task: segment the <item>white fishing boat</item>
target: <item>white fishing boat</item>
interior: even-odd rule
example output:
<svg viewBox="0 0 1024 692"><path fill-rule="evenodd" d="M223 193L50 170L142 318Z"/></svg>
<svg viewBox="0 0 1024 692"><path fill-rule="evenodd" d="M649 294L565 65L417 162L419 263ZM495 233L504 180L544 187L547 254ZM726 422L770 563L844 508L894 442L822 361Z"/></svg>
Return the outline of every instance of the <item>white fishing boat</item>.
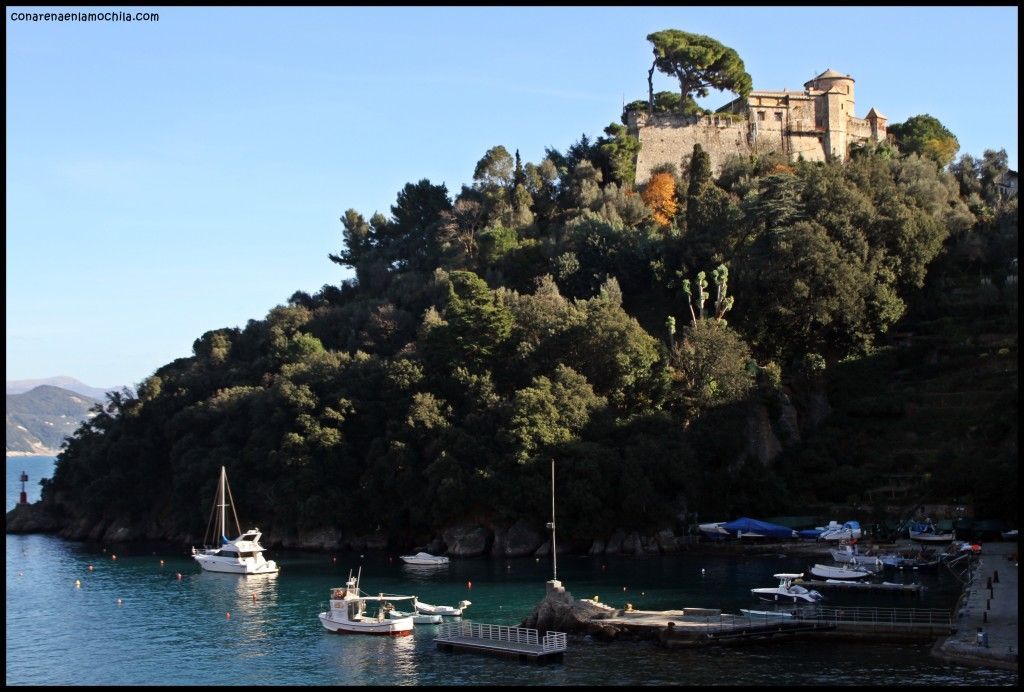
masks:
<svg viewBox="0 0 1024 692"><path fill-rule="evenodd" d="M781 581L778 586L757 588L751 589L751 593L762 601L781 603L815 603L823 599L822 595L814 590L809 590L793 581L802 577L803 573L780 573L773 576Z"/></svg>
<svg viewBox="0 0 1024 692"><path fill-rule="evenodd" d="M421 602L417 598L414 602L415 609L419 614L450 616L453 617L460 617L463 613L464 609L471 605L471 601L465 600L459 601L458 606L434 605Z"/></svg>
<svg viewBox="0 0 1024 692"><path fill-rule="evenodd" d="M201 568L207 571L248 575L277 573L279 569L275 561L265 559L264 554L265 550L260 544L261 532L257 527L244 532L241 531L227 479L225 467L222 466L221 475L204 543L208 546L201 549L192 548L192 555ZM227 538L227 510L230 506L238 537L232 540ZM214 531L219 537L219 546L213 547L213 542Z"/></svg>
<svg viewBox="0 0 1024 692"><path fill-rule="evenodd" d="M394 618L387 615L395 601L410 600L415 602L415 596L384 595L372 596L361 594L359 587L361 568L360 573L355 577L350 574L344 588L332 588L328 610L319 614L320 623L328 631L341 634L350 633L390 636L408 636L413 632L414 620L412 616ZM367 604L376 605L376 613L371 613L367 611Z"/></svg>
<svg viewBox="0 0 1024 692"><path fill-rule="evenodd" d="M418 552L416 555L410 555L400 556L400 559L407 564L416 565L447 565L450 561L447 556L435 556L425 552Z"/></svg>
<svg viewBox="0 0 1024 692"><path fill-rule="evenodd" d="M815 564L809 571L814 575L823 579L853 580L862 579L871 576L872 572L862 568L852 567L834 566L819 564Z"/></svg>

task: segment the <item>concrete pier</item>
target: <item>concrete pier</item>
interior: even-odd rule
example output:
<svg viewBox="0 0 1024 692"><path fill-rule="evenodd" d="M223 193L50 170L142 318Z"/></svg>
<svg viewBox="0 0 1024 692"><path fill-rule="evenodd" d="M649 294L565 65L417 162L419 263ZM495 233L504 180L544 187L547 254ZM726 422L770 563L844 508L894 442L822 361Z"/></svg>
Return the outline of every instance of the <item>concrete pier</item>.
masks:
<svg viewBox="0 0 1024 692"><path fill-rule="evenodd" d="M954 615L955 632L932 648L932 655L957 663L1017 670L1019 645L1018 582L1018 543L983 543L982 555Z"/></svg>

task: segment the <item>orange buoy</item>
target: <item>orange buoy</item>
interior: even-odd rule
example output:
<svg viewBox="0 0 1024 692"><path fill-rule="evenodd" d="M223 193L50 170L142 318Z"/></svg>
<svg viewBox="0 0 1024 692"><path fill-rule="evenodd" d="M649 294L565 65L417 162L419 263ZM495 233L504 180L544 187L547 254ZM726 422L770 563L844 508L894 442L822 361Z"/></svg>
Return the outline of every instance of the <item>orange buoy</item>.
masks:
<svg viewBox="0 0 1024 692"><path fill-rule="evenodd" d="M112 555L112 560L116 560L117 558L117 556L113 554Z"/></svg>
<svg viewBox="0 0 1024 692"><path fill-rule="evenodd" d="M183 577L181 573L180 572L176 574L176 578L179 580L181 580Z"/></svg>
<svg viewBox="0 0 1024 692"><path fill-rule="evenodd" d="M257 601L257 597L256 593L253 593L252 596L252 601L255 602Z"/></svg>
<svg viewBox="0 0 1024 692"><path fill-rule="evenodd" d="M160 561L160 565L163 566L164 566L165 562L162 558Z"/></svg>
<svg viewBox="0 0 1024 692"><path fill-rule="evenodd" d="M91 565L88 565L88 571L93 571L94 569L93 565L89 564Z"/></svg>
<svg viewBox="0 0 1024 692"><path fill-rule="evenodd" d="M231 619L231 615L230 612L227 612L226 615L226 619L230 620Z"/></svg>
<svg viewBox="0 0 1024 692"><path fill-rule="evenodd" d="M472 583L471 581L467 581L467 588L470 589L472 588Z"/></svg>

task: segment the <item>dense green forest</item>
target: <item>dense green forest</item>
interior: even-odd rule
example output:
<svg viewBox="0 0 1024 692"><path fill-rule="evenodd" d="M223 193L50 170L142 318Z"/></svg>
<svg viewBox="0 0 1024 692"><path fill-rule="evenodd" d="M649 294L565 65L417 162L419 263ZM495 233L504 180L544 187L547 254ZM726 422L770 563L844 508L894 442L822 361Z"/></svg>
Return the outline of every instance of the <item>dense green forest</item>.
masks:
<svg viewBox="0 0 1024 692"><path fill-rule="evenodd" d="M355 275L311 294L300 292L243 328L214 329L195 340L192 356L166 364L136 388L111 396L69 440L42 498L70 520L123 517L201 536L220 466L226 465L240 512L268 529L306 531L335 526L351 532L382 531L400 541L420 540L460 520L506 526L524 516L541 526L550 509L550 462L556 463L560 524L571 537L603 536L618 527L642 530L681 525L689 517L796 514L831 503L871 504L888 474L914 474L920 500L972 502L980 514L1016 521L1016 348L1017 198L1000 192L1007 154L948 156L952 134L926 118L903 123L894 142L855 150L846 162L809 163L774 154L729 160L716 177L699 146L678 170L667 165L640 190L632 184L637 141L618 123L531 163L500 145L487 150L476 164L471 183L455 193L426 179L403 186L388 214L343 213L339 249L328 259ZM987 395L965 403L957 420L923 429L921 380L967 378ZM649 107L687 107L684 96L651 92ZM977 338L984 333L1013 335L1009 343L992 347ZM913 427L922 440L890 443ZM913 332L903 346L891 335Z"/></svg>

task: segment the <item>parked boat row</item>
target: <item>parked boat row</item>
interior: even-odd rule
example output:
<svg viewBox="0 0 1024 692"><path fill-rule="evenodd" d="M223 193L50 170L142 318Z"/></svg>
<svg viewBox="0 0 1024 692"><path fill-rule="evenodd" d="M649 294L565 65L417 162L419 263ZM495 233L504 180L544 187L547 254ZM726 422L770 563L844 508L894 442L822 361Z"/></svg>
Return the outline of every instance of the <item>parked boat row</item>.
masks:
<svg viewBox="0 0 1024 692"><path fill-rule="evenodd" d="M862 537L863 532L859 523L853 520L842 523L833 520L827 525L809 529L798 530L785 526L747 517L742 517L730 522L715 522L699 524L698 529L701 534L711 539L734 538L742 538L811 539L829 541L855 540Z"/></svg>

